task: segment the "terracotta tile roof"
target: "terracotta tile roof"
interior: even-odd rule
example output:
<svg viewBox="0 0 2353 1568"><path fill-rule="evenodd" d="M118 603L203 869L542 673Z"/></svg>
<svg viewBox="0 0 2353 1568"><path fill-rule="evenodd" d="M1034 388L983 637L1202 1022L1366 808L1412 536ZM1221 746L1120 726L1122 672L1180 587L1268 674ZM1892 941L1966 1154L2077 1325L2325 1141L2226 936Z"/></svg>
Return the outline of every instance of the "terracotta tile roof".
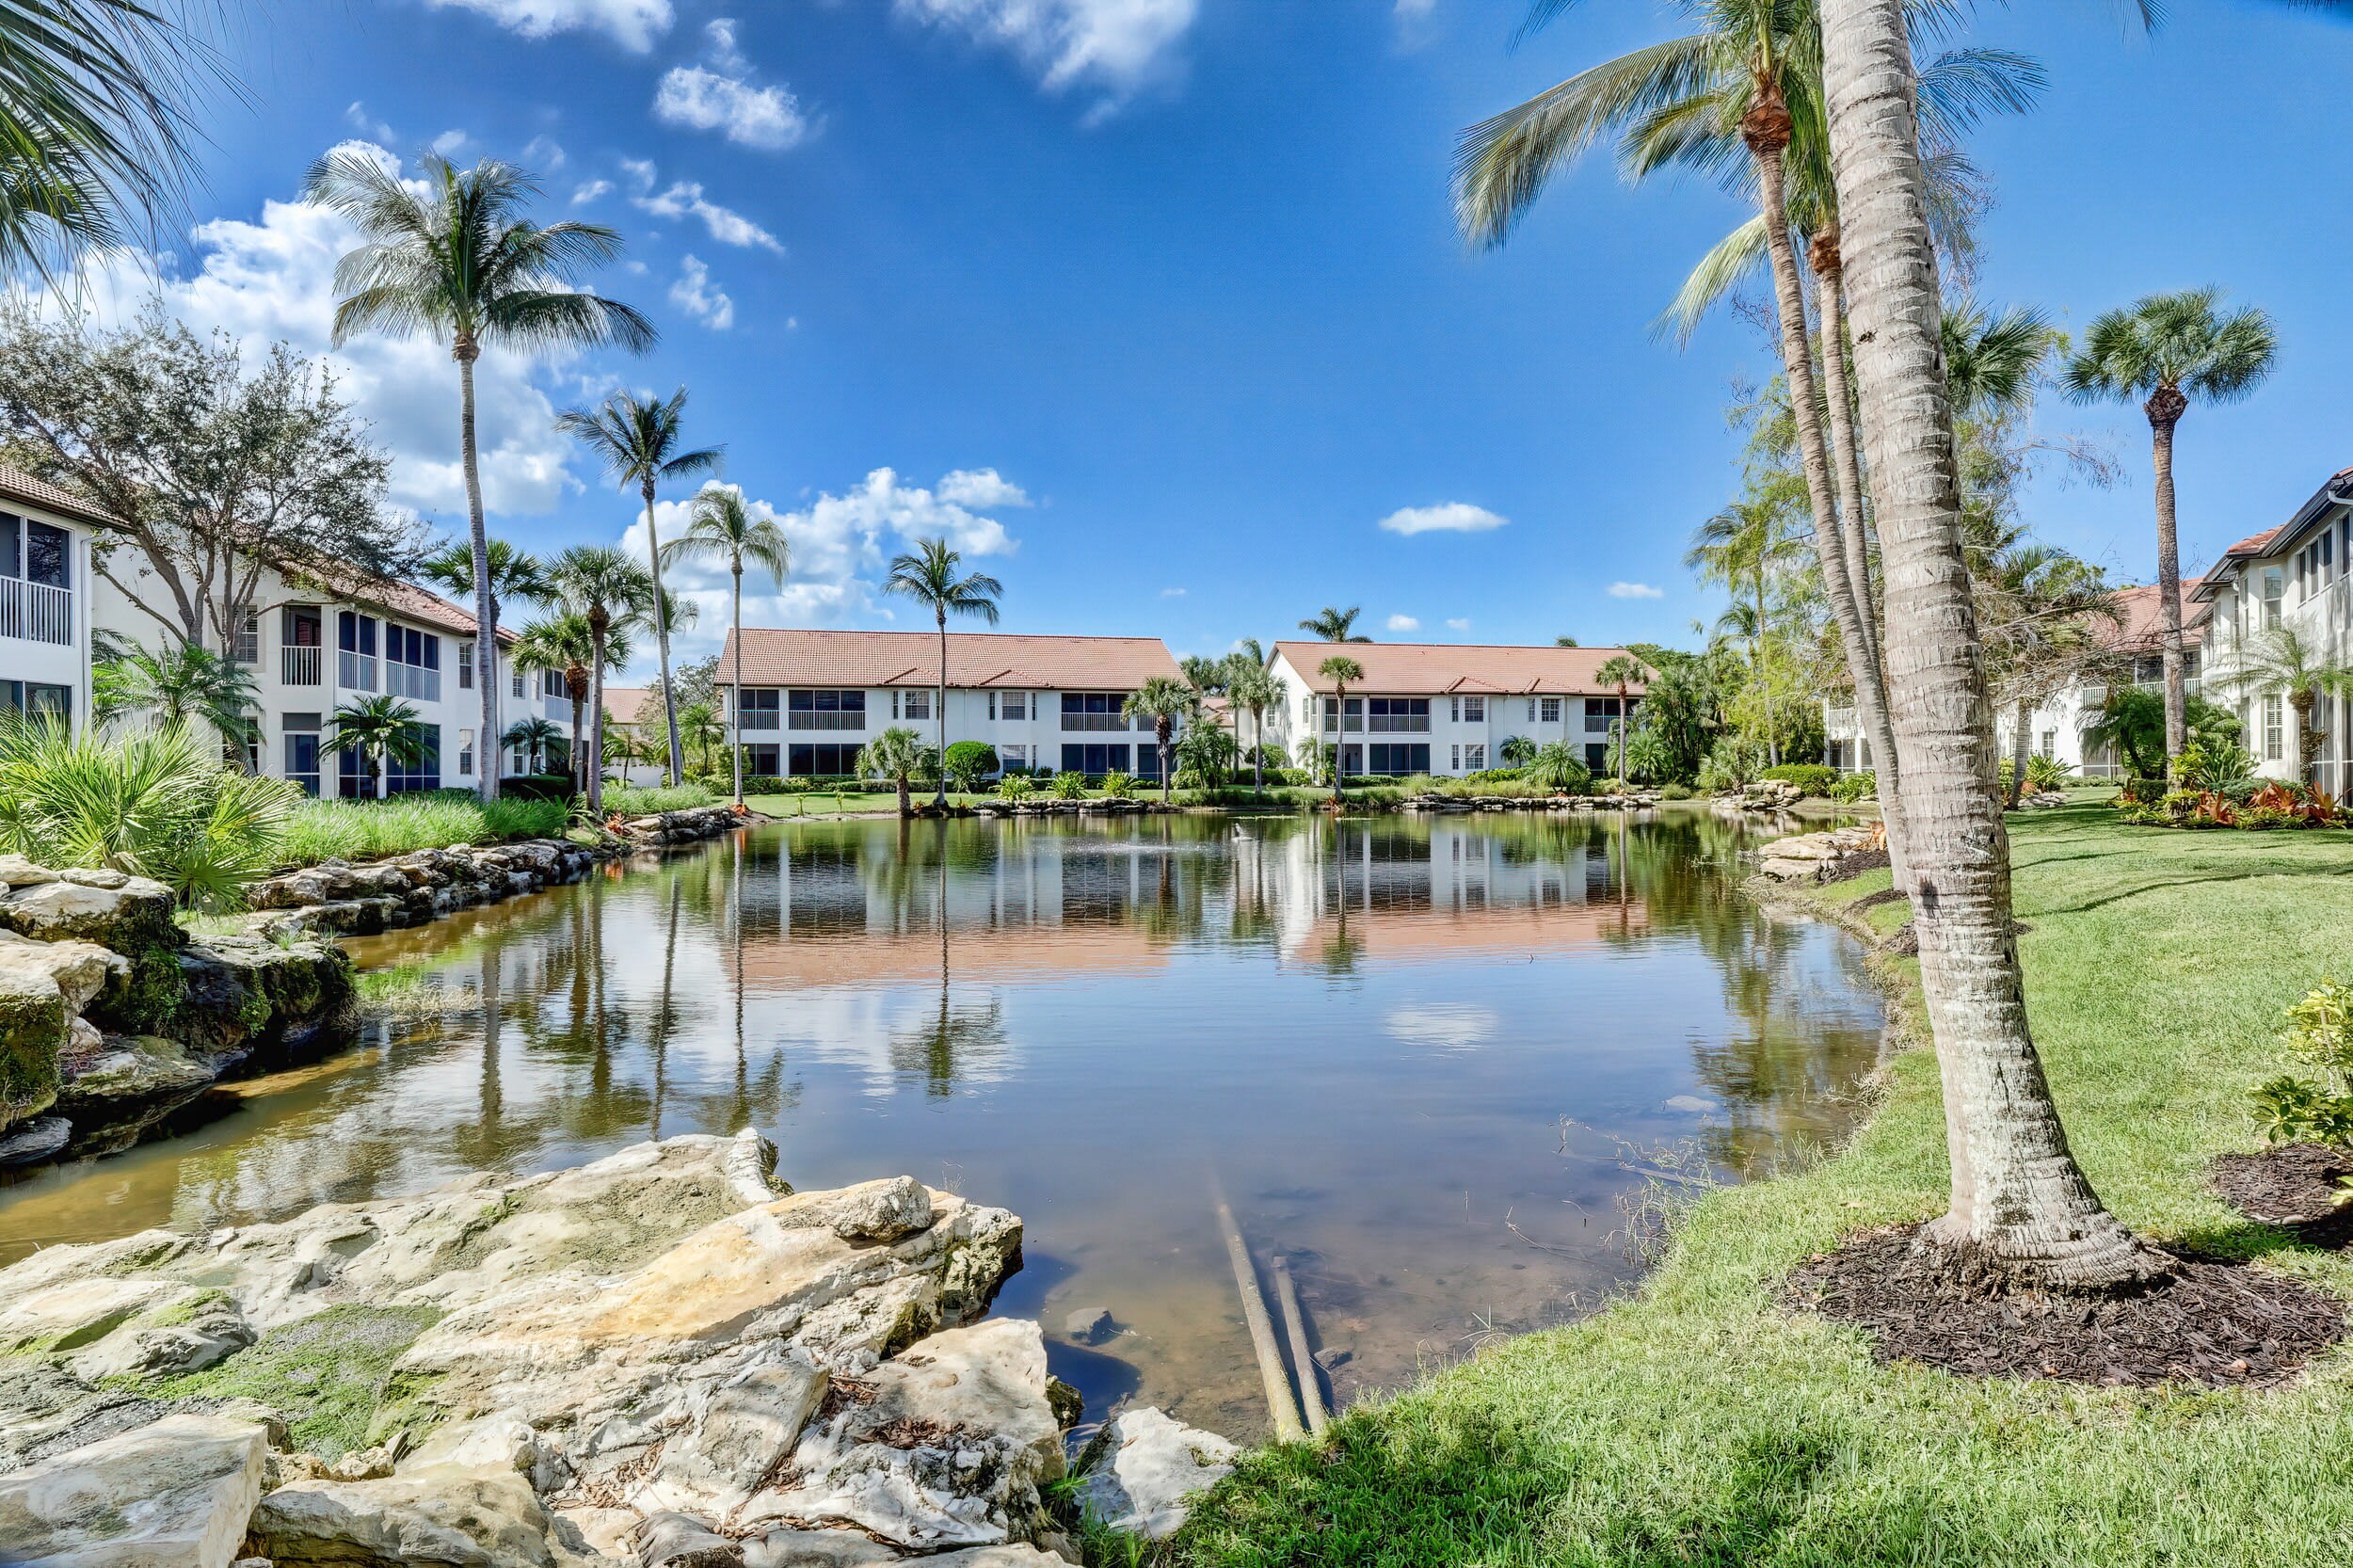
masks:
<svg viewBox="0 0 2353 1568"><path fill-rule="evenodd" d="M477 623L472 612L450 600L416 584L387 578L373 578L348 568L316 565L301 568L285 568L286 576L310 580L339 598L464 637L475 635ZM517 630L503 619L498 632L502 648L517 641Z"/></svg>
<svg viewBox="0 0 2353 1568"><path fill-rule="evenodd" d="M1160 638L952 632L948 633L948 683L953 687L1047 690L1131 690L1153 677L1182 678L1175 660ZM937 680L939 653L937 633L746 628L743 633L743 678L746 686L804 685L859 687L930 686ZM722 650L719 668L723 678L732 677L736 634L731 631Z"/></svg>
<svg viewBox="0 0 2353 1568"><path fill-rule="evenodd" d="M1279 640L1273 647L1313 691L1332 692L1334 684L1317 673L1320 664L1335 654L1345 654L1365 668L1365 678L1351 688L1375 694L1486 694L1608 695L1617 688L1597 679L1599 667L1625 651L1621 648L1491 645L1350 644ZM1628 688L1637 694L1642 689L1639 683Z"/></svg>
<svg viewBox="0 0 2353 1568"><path fill-rule="evenodd" d="M641 706L650 695L651 688L623 687L607 684L602 694L608 723L632 724L636 722Z"/></svg>
<svg viewBox="0 0 2353 1568"><path fill-rule="evenodd" d="M120 528L121 522L109 513L67 491L16 469L0 464L0 500L40 508L101 528Z"/></svg>
<svg viewBox="0 0 2353 1568"><path fill-rule="evenodd" d="M2121 589L2115 595L2121 617L2117 625L2103 630L2103 640L2120 652L2154 652L2161 647L2161 608L2158 585L2149 584ZM2185 647L2200 647L2205 632L2203 619L2193 615L2187 607L2201 586L2201 579L2184 579L2180 587L2185 603L2184 636Z"/></svg>

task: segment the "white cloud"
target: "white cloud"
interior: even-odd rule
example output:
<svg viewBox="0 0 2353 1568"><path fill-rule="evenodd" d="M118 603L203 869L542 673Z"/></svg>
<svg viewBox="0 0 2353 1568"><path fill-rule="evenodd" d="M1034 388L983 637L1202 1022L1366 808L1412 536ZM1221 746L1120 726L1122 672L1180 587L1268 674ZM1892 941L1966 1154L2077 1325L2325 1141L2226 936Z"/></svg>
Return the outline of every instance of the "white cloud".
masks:
<svg viewBox="0 0 2353 1568"><path fill-rule="evenodd" d="M1421 624L1417 618L1408 615L1400 613L1390 615L1385 623L1385 629L1391 632L1410 632L1419 630Z"/></svg>
<svg viewBox="0 0 2353 1568"><path fill-rule="evenodd" d="M1449 630L1460 632L1470 630L1472 622L1468 617L1450 617L1446 620L1445 624Z"/></svg>
<svg viewBox="0 0 2353 1568"><path fill-rule="evenodd" d="M880 587L889 558L921 537L944 537L974 566L973 557L1010 554L1018 545L1001 524L977 507L950 498L951 481L996 471L958 471L930 488L905 483L889 468L877 468L843 494L824 493L799 509L783 509L765 500L746 500L752 516L775 518L792 544L791 578L779 592L771 582L745 579L745 623L771 626L841 624L859 617L887 616L904 602L884 599ZM723 564L687 563L667 575L673 585L703 608L699 623L674 637L674 648L694 658L716 650L724 639L729 617L728 574ZM660 501L655 511L665 539L686 524L691 497ZM642 558L646 543L642 515L625 531L621 546ZM1020 497L1020 488L999 481L1004 494Z"/></svg>
<svg viewBox="0 0 2353 1568"><path fill-rule="evenodd" d="M732 18L719 16L707 24L705 29L712 63L720 70L741 73L749 69L749 61L741 51L736 21Z"/></svg>
<svg viewBox="0 0 2353 1568"><path fill-rule="evenodd" d="M388 123L370 115L362 102L355 101L344 110L344 119L352 128L380 143L389 144L399 139Z"/></svg>
<svg viewBox="0 0 2353 1568"><path fill-rule="evenodd" d="M1445 1050L1462 1050L1480 1046L1495 1036L1501 1028L1501 1018L1490 1009L1467 1003L1427 1003L1396 1008L1386 1015L1384 1021L1389 1034L1407 1044Z"/></svg>
<svg viewBox="0 0 2353 1568"><path fill-rule="evenodd" d="M675 18L670 0L425 0L430 7L470 9L525 38L536 40L571 30L591 30L602 32L628 50L642 53L649 49L655 39L667 31Z"/></svg>
<svg viewBox="0 0 2353 1568"><path fill-rule="evenodd" d="M764 248L781 255L784 248L767 230L742 215L706 199L701 184L678 180L657 194L652 188L657 179L656 166L648 160L622 159L621 166L638 190L630 200L635 206L653 215L675 219L689 216L700 219L712 239L731 246Z"/></svg>
<svg viewBox="0 0 2353 1568"><path fill-rule="evenodd" d="M1172 50L1193 24L1198 0L895 0L899 12L924 24L956 28L982 41L1005 47L1036 73L1047 91L1058 93L1079 85L1099 94L1087 118L1092 121L1114 112L1144 87L1176 74Z"/></svg>
<svg viewBox="0 0 2353 1568"><path fill-rule="evenodd" d="M1663 598L1663 589L1653 585L1637 582L1619 581L1611 584L1607 590L1610 597L1625 600L1656 600Z"/></svg>
<svg viewBox="0 0 2353 1568"><path fill-rule="evenodd" d="M434 152L446 158L451 157L462 149L468 141L468 135L463 129L454 128L442 133L433 138L430 145Z"/></svg>
<svg viewBox="0 0 2353 1568"><path fill-rule="evenodd" d="M765 151L782 151L795 145L806 136L809 125L792 92L779 86L754 86L743 79L695 66L672 68L660 81L653 106L655 118L664 123L705 131L720 131L730 142Z"/></svg>
<svg viewBox="0 0 2353 1568"><path fill-rule="evenodd" d="M974 509L985 509L1009 506L1025 507L1032 504L1022 488L1005 479L993 468L981 470L956 470L945 475L936 489L940 499L955 505Z"/></svg>
<svg viewBox="0 0 2353 1568"><path fill-rule="evenodd" d="M1391 11L1393 40L1398 52L1406 53L1420 49L1434 40L1438 31L1434 23L1435 0L1394 0Z"/></svg>
<svg viewBox="0 0 2353 1568"><path fill-rule="evenodd" d="M565 150L551 137L541 135L534 137L524 145L520 157L522 165L539 174L552 174L561 169L568 160Z"/></svg>
<svg viewBox="0 0 2353 1568"><path fill-rule="evenodd" d="M462 515L465 500L456 443L456 376L447 348L427 339L364 336L330 351L334 266L358 239L346 220L315 205L274 200L265 202L258 222L224 218L196 226L190 236L197 260L195 272L151 278L137 258L95 264L83 295L98 321L110 326L130 320L152 297L200 334L217 328L242 342L255 358L280 338L303 353L325 358L336 371L339 392L369 421L373 437L392 457L390 494L394 503L445 515ZM555 410L545 386L570 356L540 359L493 349L476 366L477 421L486 506L501 514L543 513L553 508L568 482L570 443L552 429ZM374 143L344 143L397 169L398 162Z"/></svg>
<svg viewBox="0 0 2353 1568"><path fill-rule="evenodd" d="M570 199L574 205L589 203L610 193L616 188L612 182L600 178L587 181L577 187Z"/></svg>
<svg viewBox="0 0 2353 1568"><path fill-rule="evenodd" d="M1160 590L1159 598L1167 599L1175 599L1186 597L1188 589L1181 586L1170 586Z"/></svg>
<svg viewBox="0 0 2353 1568"><path fill-rule="evenodd" d="M1418 21L1428 19L1434 11L1435 0L1394 0L1393 15L1401 22Z"/></svg>
<svg viewBox="0 0 2353 1568"><path fill-rule="evenodd" d="M712 285L708 266L689 252L681 258L680 274L670 288L668 296L671 302L712 330L723 331L731 328L734 319L733 303L730 296Z"/></svg>
<svg viewBox="0 0 2353 1568"><path fill-rule="evenodd" d="M1383 530L1408 536L1429 532L1473 533L1490 531L1506 525L1509 520L1492 512L1465 503L1450 502L1429 506L1401 508L1380 520L1378 526Z"/></svg>

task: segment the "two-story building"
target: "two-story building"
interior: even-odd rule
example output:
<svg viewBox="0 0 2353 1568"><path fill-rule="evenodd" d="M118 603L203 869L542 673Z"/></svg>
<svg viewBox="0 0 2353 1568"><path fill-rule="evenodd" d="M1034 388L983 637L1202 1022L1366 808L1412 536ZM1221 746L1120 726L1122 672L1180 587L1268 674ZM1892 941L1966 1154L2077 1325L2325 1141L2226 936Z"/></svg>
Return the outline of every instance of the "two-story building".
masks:
<svg viewBox="0 0 2353 1568"><path fill-rule="evenodd" d="M107 517L72 495L14 470L0 467L0 710L65 716L76 728L86 723L90 710L91 546L93 531L109 525Z"/></svg>
<svg viewBox="0 0 2353 1568"><path fill-rule="evenodd" d="M1128 695L1155 677L1181 680L1180 669L1158 638L952 632L947 635L946 742L981 741L991 744L1003 767L1098 776L1116 771L1157 781L1160 766L1152 723L1120 716ZM856 754L869 741L893 726L912 728L932 744L940 730L934 710L942 657L937 633L744 628L742 633L743 686L733 691L737 634L731 632L718 665L732 722L731 739L746 747L745 772L760 776L840 777L855 774Z"/></svg>
<svg viewBox="0 0 2353 1568"><path fill-rule="evenodd" d="M1502 746L1513 738L1525 738L1540 746L1564 741L1597 772L1605 766L1613 726L1636 711L1643 688L1631 684L1622 701L1615 684L1600 680L1598 670L1624 649L1524 646L1281 641L1275 644L1268 664L1284 698L1267 716L1268 737L1297 758L1299 742L1311 735L1338 748L1337 762L1342 775L1467 775L1502 765ZM1352 659L1365 671L1342 697L1320 666L1335 654Z"/></svg>

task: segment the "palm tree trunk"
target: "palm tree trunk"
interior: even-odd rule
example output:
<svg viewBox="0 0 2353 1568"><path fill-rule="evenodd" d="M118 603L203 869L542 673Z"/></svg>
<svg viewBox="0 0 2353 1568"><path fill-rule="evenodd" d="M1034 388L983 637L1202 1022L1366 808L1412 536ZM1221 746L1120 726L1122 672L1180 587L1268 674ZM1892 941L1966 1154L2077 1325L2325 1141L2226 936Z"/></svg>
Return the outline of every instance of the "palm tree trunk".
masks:
<svg viewBox="0 0 2353 1568"><path fill-rule="evenodd" d="M2185 679L2173 461L2174 432L2187 401L2178 390L2161 386L2148 400L2145 408L2152 428L2157 535L2157 562L2166 730L2167 771L2186 744Z"/></svg>
<svg viewBox="0 0 2353 1568"><path fill-rule="evenodd" d="M2012 775L2005 804L2008 809L2017 809L2023 795L2030 752L2031 698L2023 695L2015 700L2015 728L2012 750Z"/></svg>
<svg viewBox="0 0 2353 1568"><path fill-rule="evenodd" d="M1887 565L1888 622L1907 631L1887 651L1912 862L1922 985L1944 1079L1953 1160L1953 1208L1923 1239L1949 1249L1965 1267L2013 1284L2099 1288L2158 1275L2169 1266L2106 1212L2073 1158L2028 1029L2011 912L2008 841L1991 782L1994 771L1989 704L1967 568L1960 545L1961 498L1939 334L1941 301L1926 205L1903 0L1822 0L1820 11L1832 152L1854 290L1850 303L1865 440L1880 499L1879 536Z"/></svg>
<svg viewBox="0 0 2353 1568"><path fill-rule="evenodd" d="M585 693L568 680L568 696L571 702L570 756L576 793L581 792L583 761L582 736Z"/></svg>
<svg viewBox="0 0 2353 1568"><path fill-rule="evenodd" d="M590 740L591 751L588 793L591 815L602 822L602 777L605 711L603 700L604 676L607 656L605 632L592 622L592 648Z"/></svg>
<svg viewBox="0 0 2353 1568"><path fill-rule="evenodd" d="M742 569L740 553L731 553L733 642L734 646L732 691L729 699L736 711L728 716L728 728L732 738L734 800L739 808L744 802L743 758L744 746L739 727L741 719L743 631L741 584Z"/></svg>
<svg viewBox="0 0 2353 1568"><path fill-rule="evenodd" d="M1263 793L1263 709L1254 708L1254 745L1253 754L1254 793Z"/></svg>
<svg viewBox="0 0 2353 1568"><path fill-rule="evenodd" d="M2308 686L2292 689L2287 698L2297 728L2296 751L2297 783L2309 783L2313 770L2310 756L2310 741L2313 734L2311 719L2314 702L2313 691Z"/></svg>
<svg viewBox="0 0 2353 1568"><path fill-rule="evenodd" d="M640 487L646 509L653 585L653 602L660 681L667 729L668 758L666 782L673 788L683 781L683 758L680 727L670 667L667 616L662 579L654 487L649 480Z"/></svg>
<svg viewBox="0 0 2353 1568"><path fill-rule="evenodd" d="M945 760L945 697L947 687L947 646L945 638L945 612L942 608L936 611L939 642L939 679L936 691L936 732L937 740L937 753L938 787L936 804L944 810L947 805Z"/></svg>
<svg viewBox="0 0 2353 1568"><path fill-rule="evenodd" d="M1808 256L1818 280L1822 312L1821 340L1830 440L1840 501L1841 542L1850 589L1857 598L1868 657L1884 680L1881 632L1872 587L1852 394L1847 375L1844 271L1836 227L1833 223L1816 235Z"/></svg>
<svg viewBox="0 0 2353 1568"><path fill-rule="evenodd" d="M1345 732L1345 685L1337 683L1335 703L1337 727L1333 753L1332 801L1337 808L1342 801L1342 761L1344 754L1343 746Z"/></svg>
<svg viewBox="0 0 2353 1568"><path fill-rule="evenodd" d="M478 463L473 364L479 350L469 341L460 340L454 351L461 376L461 461L469 506L470 534L475 591L476 648L475 664L481 700L481 743L476 756L478 794L487 804L497 796L498 726L496 608L491 592L487 533Z"/></svg>
<svg viewBox="0 0 2353 1568"><path fill-rule="evenodd" d="M1163 805L1169 804L1173 780L1169 740L1170 728L1169 722L1164 718L1156 723L1156 749L1160 764Z"/></svg>

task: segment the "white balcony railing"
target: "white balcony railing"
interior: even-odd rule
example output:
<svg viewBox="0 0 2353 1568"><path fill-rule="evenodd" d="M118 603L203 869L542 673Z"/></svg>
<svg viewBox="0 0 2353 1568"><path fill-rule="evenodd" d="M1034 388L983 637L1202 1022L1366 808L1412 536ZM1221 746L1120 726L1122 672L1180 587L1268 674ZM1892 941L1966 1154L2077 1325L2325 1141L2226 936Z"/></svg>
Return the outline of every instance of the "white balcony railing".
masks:
<svg viewBox="0 0 2353 1568"><path fill-rule="evenodd" d="M290 686L315 686L321 684L322 671L322 649L315 646L290 646L281 648L281 683Z"/></svg>
<svg viewBox="0 0 2353 1568"><path fill-rule="evenodd" d="M1080 712L1065 712L1061 715L1061 728L1064 732L1080 731L1127 731L1130 727L1128 722L1118 713ZM1141 728L1150 728L1147 723Z"/></svg>
<svg viewBox="0 0 2353 1568"><path fill-rule="evenodd" d="M789 728L797 730L862 731L866 728L864 712L829 712L797 711L789 714Z"/></svg>
<svg viewBox="0 0 2353 1568"><path fill-rule="evenodd" d="M738 728L744 730L778 730L781 727L781 716L776 710L744 709L738 712Z"/></svg>
<svg viewBox="0 0 2353 1568"><path fill-rule="evenodd" d="M385 694L392 696L439 702L440 695L440 675L439 670L387 660L384 664Z"/></svg>
<svg viewBox="0 0 2353 1568"><path fill-rule="evenodd" d="M0 636L68 646L72 643L72 592L67 588L14 578L0 578Z"/></svg>
<svg viewBox="0 0 2353 1568"><path fill-rule="evenodd" d="M338 649L338 686L342 689L372 693L376 690L376 659L372 655L364 655Z"/></svg>

